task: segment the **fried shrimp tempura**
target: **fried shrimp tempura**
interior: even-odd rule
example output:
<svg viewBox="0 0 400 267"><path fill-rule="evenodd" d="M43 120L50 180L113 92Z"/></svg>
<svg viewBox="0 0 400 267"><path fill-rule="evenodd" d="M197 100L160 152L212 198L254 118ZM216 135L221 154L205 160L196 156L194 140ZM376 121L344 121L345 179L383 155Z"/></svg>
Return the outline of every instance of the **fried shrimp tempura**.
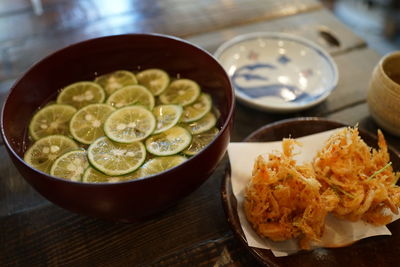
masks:
<svg viewBox="0 0 400 267"><path fill-rule="evenodd" d="M386 210L390 209L393 213L398 214L398 208L400 204L400 187L395 186L400 174L393 172L384 136L380 130L378 132L378 142L379 150L372 149L361 139L357 128L347 128L330 137L321 151L319 151L313 163L314 168L317 179L322 185L322 190L333 189L339 197L338 205L333 209L333 213L338 217L353 221L362 220L375 225L384 225L392 221L392 214L387 214Z"/></svg>
<svg viewBox="0 0 400 267"><path fill-rule="evenodd" d="M339 199L332 189L328 188L321 195L320 190L321 184L315 179L315 175L311 165L296 165L296 161L292 159L293 153L293 147L296 142L292 139L284 139L282 143L283 149L283 154L270 154L267 161L261 156L258 157L255 163L251 180L246 190L244 205L244 209L247 219L258 234L276 241L281 241L299 237L300 248L304 249L308 249L310 240L317 240L322 236L324 228L325 218L328 212L332 210L337 204Z"/></svg>

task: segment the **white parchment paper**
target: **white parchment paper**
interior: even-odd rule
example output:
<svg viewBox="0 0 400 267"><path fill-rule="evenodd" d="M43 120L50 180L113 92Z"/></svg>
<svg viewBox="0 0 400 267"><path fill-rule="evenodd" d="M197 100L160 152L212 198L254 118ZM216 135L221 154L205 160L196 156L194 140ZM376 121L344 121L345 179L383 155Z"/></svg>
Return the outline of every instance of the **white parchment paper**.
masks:
<svg viewBox="0 0 400 267"><path fill-rule="evenodd" d="M267 155L274 151L282 151L280 141L276 142L252 143L230 143L228 147L228 151L231 168L231 179L233 192L237 200L237 210L241 225L249 246L266 249L271 249L275 256L286 256L299 251L297 240L290 240L282 242L275 242L257 235L253 230L245 217L243 209L244 190L250 180L255 160L258 155ZM331 214L327 216L324 234L319 242L312 245L316 247L334 247L347 245L364 238L380 235L392 235L387 227L383 226L378 227L362 222L364 221L352 222L339 219ZM341 129L336 129L296 139L302 143L302 147L295 149L295 152L301 152L295 158L298 164L312 161L317 152L324 144L331 134ZM393 216L393 220L399 219L399 216Z"/></svg>

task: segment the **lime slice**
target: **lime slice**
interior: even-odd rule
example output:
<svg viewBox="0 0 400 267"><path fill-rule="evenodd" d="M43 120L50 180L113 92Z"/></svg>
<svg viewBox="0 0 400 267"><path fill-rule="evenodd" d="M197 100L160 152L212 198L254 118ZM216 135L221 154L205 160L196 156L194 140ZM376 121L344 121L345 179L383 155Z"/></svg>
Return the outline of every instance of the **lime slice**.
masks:
<svg viewBox="0 0 400 267"><path fill-rule="evenodd" d="M210 112L208 112L204 117L199 120L196 121L185 125L185 129L186 127L190 132L192 135L199 134L205 132L209 130L216 125L216 118L214 114Z"/></svg>
<svg viewBox="0 0 400 267"><path fill-rule="evenodd" d="M146 147L149 152L155 155L162 156L174 155L182 151L190 145L192 137L190 133L185 129L179 126L175 126L165 131L150 137L145 141Z"/></svg>
<svg viewBox="0 0 400 267"><path fill-rule="evenodd" d="M103 130L105 121L108 116L116 109L111 106L106 104L91 104L84 107L74 114L70 122L70 131L73 137L78 141L84 144L90 144L100 137L105 135Z"/></svg>
<svg viewBox="0 0 400 267"><path fill-rule="evenodd" d="M156 106L153 110L153 115L155 116L156 120L156 129L154 130L154 134L156 134L162 132L171 128L176 125L181 117L183 110L182 106L176 105L158 105L160 106Z"/></svg>
<svg viewBox="0 0 400 267"><path fill-rule="evenodd" d="M187 155L191 156L196 154L199 152L210 143L214 140L215 136L219 133L219 130L214 127L204 133L193 135L191 144L190 144L188 148L183 151L184 154Z"/></svg>
<svg viewBox="0 0 400 267"><path fill-rule="evenodd" d="M150 135L154 131L156 124L156 120L152 112L141 106L128 106L115 111L109 115L104 124L104 129L105 133L111 140L122 143L129 143L137 141L144 139Z"/></svg>
<svg viewBox="0 0 400 267"><path fill-rule="evenodd" d="M112 176L106 175L102 173L91 167L88 167L85 171L83 175L82 180L83 182L92 183L110 183L126 181L136 179L140 177L139 175L139 171L136 171L130 174L119 176Z"/></svg>
<svg viewBox="0 0 400 267"><path fill-rule="evenodd" d="M32 138L36 140L46 136L58 134L63 135L69 135L69 122L71 118L77 110L73 106L60 104L53 104L45 107L39 110L33 117L30 123L29 128L29 132Z"/></svg>
<svg viewBox="0 0 400 267"><path fill-rule="evenodd" d="M160 96L160 101L164 104L178 104L184 106L188 105L192 103L199 97L200 93L200 89L199 85L195 82L191 80L187 79L179 79L172 82L167 88Z"/></svg>
<svg viewBox="0 0 400 267"><path fill-rule="evenodd" d="M148 69L138 73L137 76L138 82L143 85L150 90L151 93L156 96L161 94L167 87L170 81L169 75L164 71L160 69Z"/></svg>
<svg viewBox="0 0 400 267"><path fill-rule="evenodd" d="M25 162L26 162L34 168L47 173L50 173L50 170L53 163L59 156L69 151L73 150L78 149L78 145L71 139L62 135L52 135L41 138L37 141L25 152L24 157Z"/></svg>
<svg viewBox="0 0 400 267"><path fill-rule="evenodd" d="M150 110L152 110L155 104L154 97L149 90L147 90L144 86L138 85L133 85L131 86L127 86L116 91L107 99L106 103L111 105L117 108L119 108L130 105L141 105L146 107Z"/></svg>
<svg viewBox="0 0 400 267"><path fill-rule="evenodd" d="M52 165L50 172L51 175L69 180L76 181L81 181L82 175L89 164L87 158L87 154L85 150L75 150L66 153L57 158Z"/></svg>
<svg viewBox="0 0 400 267"><path fill-rule="evenodd" d="M120 70L109 73L100 76L95 79L95 82L99 84L103 87L105 91L108 96L110 95L117 90L129 85L134 85L138 83L136 78L134 74L132 72L124 70Z"/></svg>
<svg viewBox="0 0 400 267"><path fill-rule="evenodd" d="M202 93L198 99L193 103L184 107L183 115L182 116L181 121L187 123L195 121L200 119L211 110L212 104L212 100L210 96L208 94Z"/></svg>
<svg viewBox="0 0 400 267"><path fill-rule="evenodd" d="M93 167L107 175L115 176L127 174L132 172L142 165L146 157L146 151L144 145L140 142L135 142L128 144L123 144L114 142L106 137L101 137L91 144L88 149L88 158Z"/></svg>
<svg viewBox="0 0 400 267"><path fill-rule="evenodd" d="M94 82L84 81L80 81L82 82L77 82L70 85L62 89L57 98L57 104L68 104L73 106L79 109L89 104L100 103L104 102L105 98L105 93L101 86Z"/></svg>
<svg viewBox="0 0 400 267"><path fill-rule="evenodd" d="M148 161L144 164L142 166L138 171L142 177L148 176L162 172L172 168L182 163L188 159L184 156L180 156L176 155L177 156L157 157L153 158Z"/></svg>

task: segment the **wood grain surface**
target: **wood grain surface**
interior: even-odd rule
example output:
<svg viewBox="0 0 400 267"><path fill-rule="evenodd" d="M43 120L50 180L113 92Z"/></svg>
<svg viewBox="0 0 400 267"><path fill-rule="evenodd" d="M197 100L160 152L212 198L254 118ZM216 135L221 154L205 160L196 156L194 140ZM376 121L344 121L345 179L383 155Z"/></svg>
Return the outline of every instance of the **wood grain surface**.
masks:
<svg viewBox="0 0 400 267"><path fill-rule="evenodd" d="M245 25L234 26L220 30L197 35L187 38L191 42L200 45L211 53L215 52L219 45L228 40L240 34L263 31L274 32L281 32L298 35L314 42L322 47L332 55L336 55L356 48L365 47L366 43L343 24L331 13L323 8L300 13L290 16L285 16L270 20L244 24ZM329 39L324 38L323 32L328 32L338 41L338 45L329 41Z"/></svg>
<svg viewBox="0 0 400 267"><path fill-rule="evenodd" d="M12 84L33 64L50 53L69 44L90 38L113 34L140 32L159 32L184 38L213 53L217 47L230 38L243 33L257 31L276 31L297 34L318 43L332 55L340 72L339 84L326 101L306 111L292 114L274 114L257 111L237 102L232 141L241 141L249 134L263 125L283 119L306 116L317 116L326 117L353 125L359 123L360 127L375 133L377 126L370 117L365 99L370 75L380 56L366 46L365 42L343 25L316 0L228 0L187 1L183 0L109 0L43 0L43 13L40 17L34 14L31 2L27 0L8 0L0 2L0 101L3 102ZM108 222L71 213L50 203L31 188L15 169L5 150L4 145L0 145L0 266L257 266L257 262L233 236L225 217L220 198L220 187L227 161L226 157L207 182L173 207L144 222L129 224ZM340 42L339 46L330 44L320 35L321 28L330 31ZM387 134L387 139L392 146L400 147L400 139Z"/></svg>

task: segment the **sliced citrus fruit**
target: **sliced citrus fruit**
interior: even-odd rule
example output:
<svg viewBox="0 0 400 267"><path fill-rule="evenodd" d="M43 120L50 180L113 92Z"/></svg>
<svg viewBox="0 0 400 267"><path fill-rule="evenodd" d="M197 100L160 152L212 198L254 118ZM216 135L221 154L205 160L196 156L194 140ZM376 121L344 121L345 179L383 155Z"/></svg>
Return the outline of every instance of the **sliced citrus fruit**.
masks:
<svg viewBox="0 0 400 267"><path fill-rule="evenodd" d="M187 160L187 158L183 156L175 155L176 156L156 157L151 159L144 164L142 166L138 171L139 172L141 177L149 176L155 174L160 173L167 170L172 168L182 163Z"/></svg>
<svg viewBox="0 0 400 267"><path fill-rule="evenodd" d="M95 82L99 84L103 87L105 91L108 96L110 95L117 90L126 86L130 85L134 85L138 83L136 78L134 74L132 72L124 70L118 70L113 72L105 74L100 76L95 79Z"/></svg>
<svg viewBox="0 0 400 267"><path fill-rule="evenodd" d="M152 112L141 106L129 106L117 110L110 114L106 120L104 124L104 130L107 137L114 141L122 143L129 143L137 141L144 139L150 135L154 131L156 124L156 120Z"/></svg>
<svg viewBox="0 0 400 267"><path fill-rule="evenodd" d="M46 136L58 134L63 135L69 135L69 122L71 118L77 110L73 106L61 104L53 104L44 107L37 112L33 117L29 125L29 132L32 138L36 140Z"/></svg>
<svg viewBox="0 0 400 267"><path fill-rule="evenodd" d="M110 176L102 173L91 167L88 167L85 171L83 175L82 180L83 182L96 183L112 183L126 181L136 179L140 177L139 175L139 171L136 171L130 174L128 174L120 176Z"/></svg>
<svg viewBox="0 0 400 267"><path fill-rule="evenodd" d="M184 154L187 155L191 156L196 154L199 152L211 142L219 132L219 130L215 127L214 127L209 130L205 132L199 134L193 135L191 144L190 144L188 148L183 151Z"/></svg>
<svg viewBox="0 0 400 267"><path fill-rule="evenodd" d="M111 105L117 108L121 108L125 106L132 105L139 105L147 107L150 110L152 110L155 104L154 97L150 91L143 86L139 85L130 85L132 86L127 86L120 89L116 91L107 99L106 103Z"/></svg>
<svg viewBox="0 0 400 267"><path fill-rule="evenodd" d="M84 144L90 144L100 137L105 135L103 131L105 119L116 109L111 106L107 104L91 104L84 107L74 114L70 122L70 131L74 139Z"/></svg>
<svg viewBox="0 0 400 267"><path fill-rule="evenodd" d="M82 82L77 82L70 85L62 89L57 98L57 104L68 104L73 106L79 109L89 104L100 103L104 102L105 98L105 93L102 87L98 84L94 82L86 81L80 81Z"/></svg>
<svg viewBox="0 0 400 267"><path fill-rule="evenodd" d="M216 125L216 118L214 114L210 112L208 112L204 117L199 120L190 123L185 126L190 132L193 135L202 133L209 130Z"/></svg>
<svg viewBox="0 0 400 267"><path fill-rule="evenodd" d="M85 170L89 164L87 158L87 154L85 150L75 150L73 151L67 152L63 154L54 161L50 170L51 175L69 180L76 181L82 181L82 176Z"/></svg>
<svg viewBox="0 0 400 267"><path fill-rule="evenodd" d="M26 162L34 168L47 173L50 173L50 170L53 163L59 156L69 151L73 150L78 149L78 146L72 139L62 135L51 135L42 138L38 140L25 152L24 157L25 162Z"/></svg>
<svg viewBox="0 0 400 267"><path fill-rule="evenodd" d="M169 75L164 71L160 69L148 69L143 71L142 71L137 74L137 79L139 83L143 85L150 90L151 93L156 96L162 93L167 87L170 81Z"/></svg>
<svg viewBox="0 0 400 267"><path fill-rule="evenodd" d="M88 159L92 166L105 174L112 176L128 174L134 171L142 165L146 157L146 150L144 146L141 142L135 142L128 144L123 144L115 142L106 137L101 137L91 144L88 149Z"/></svg>
<svg viewBox="0 0 400 267"><path fill-rule="evenodd" d="M199 85L195 82L191 80L187 79L177 79L170 84L167 88L160 96L160 101L164 104L178 104L184 106L188 105L194 102L199 96L201 91Z"/></svg>
<svg viewBox="0 0 400 267"><path fill-rule="evenodd" d="M165 131L147 138L145 142L147 151L152 154L160 156L165 156L177 154L187 148L191 142L192 137L190 133L185 129L179 126L175 126Z"/></svg>
<svg viewBox="0 0 400 267"><path fill-rule="evenodd" d="M171 128L176 125L181 117L183 110L182 106L176 105L159 105L154 108L152 112L156 119L156 129L154 130L154 134L156 134L162 132Z"/></svg>
<svg viewBox="0 0 400 267"><path fill-rule="evenodd" d="M212 104L212 100L210 96L208 94L202 93L198 99L194 102L191 104L184 107L183 115L182 116L181 121L187 123L195 121L200 119L211 110Z"/></svg>

